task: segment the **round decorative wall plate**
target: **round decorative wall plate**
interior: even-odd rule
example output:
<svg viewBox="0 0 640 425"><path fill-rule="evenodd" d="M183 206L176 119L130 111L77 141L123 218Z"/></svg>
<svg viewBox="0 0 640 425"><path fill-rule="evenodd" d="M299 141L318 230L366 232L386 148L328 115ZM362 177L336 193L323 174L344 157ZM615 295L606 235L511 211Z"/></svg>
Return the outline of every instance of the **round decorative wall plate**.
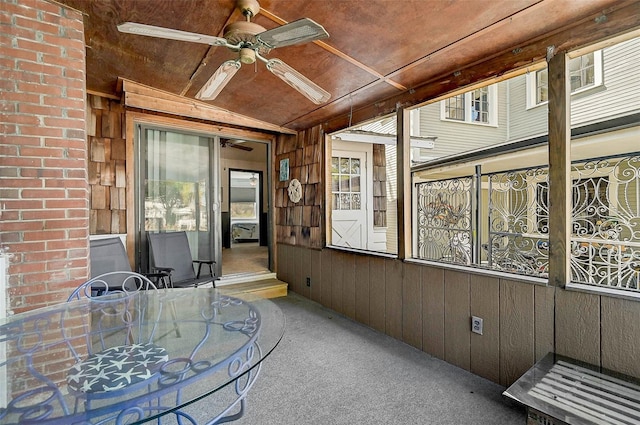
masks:
<svg viewBox="0 0 640 425"><path fill-rule="evenodd" d="M302 197L302 190L301 183L296 179L292 179L289 184L288 189L288 195L291 201L295 203L299 202Z"/></svg>

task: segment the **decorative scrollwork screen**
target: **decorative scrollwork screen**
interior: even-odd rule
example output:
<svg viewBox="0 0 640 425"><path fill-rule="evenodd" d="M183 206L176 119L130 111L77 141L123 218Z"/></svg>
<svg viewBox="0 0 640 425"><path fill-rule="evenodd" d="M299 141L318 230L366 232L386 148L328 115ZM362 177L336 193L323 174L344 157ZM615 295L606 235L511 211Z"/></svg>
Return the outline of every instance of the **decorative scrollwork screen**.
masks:
<svg viewBox="0 0 640 425"><path fill-rule="evenodd" d="M460 264L471 264L472 254L472 209L473 177L463 177L454 179L426 182L417 184L418 253L421 258Z"/></svg>
<svg viewBox="0 0 640 425"><path fill-rule="evenodd" d="M573 213L571 248L571 270L573 282L636 291L640 291L640 155L634 155L590 160L574 164L572 171L573 177Z"/></svg>
<svg viewBox="0 0 640 425"><path fill-rule="evenodd" d="M479 178L487 184L480 191L476 191L473 176L417 183L416 188L417 258L488 268L494 270L544 278L548 276L549 244L549 191L548 166L481 174ZM571 281L576 283L636 292L640 292L640 155L635 154L578 161L572 164L572 196ZM472 254L477 243L481 247L477 260ZM476 204L479 209L478 220L473 219ZM484 206L479 198L484 191L486 199Z"/></svg>

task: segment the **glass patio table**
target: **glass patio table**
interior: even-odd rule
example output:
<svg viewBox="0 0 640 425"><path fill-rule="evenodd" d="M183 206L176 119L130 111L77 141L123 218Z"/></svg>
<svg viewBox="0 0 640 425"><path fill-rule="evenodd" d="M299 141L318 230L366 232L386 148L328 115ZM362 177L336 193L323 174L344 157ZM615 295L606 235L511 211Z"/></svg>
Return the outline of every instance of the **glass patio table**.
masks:
<svg viewBox="0 0 640 425"><path fill-rule="evenodd" d="M285 319L281 310L272 301L246 295L226 295L221 290L212 288L187 288L118 293L51 306L0 319L0 424L111 424L138 423L153 420L195 424L198 418L207 412L204 422L212 424L236 419L243 415L246 395L258 376L262 362L278 344L284 332Z"/></svg>

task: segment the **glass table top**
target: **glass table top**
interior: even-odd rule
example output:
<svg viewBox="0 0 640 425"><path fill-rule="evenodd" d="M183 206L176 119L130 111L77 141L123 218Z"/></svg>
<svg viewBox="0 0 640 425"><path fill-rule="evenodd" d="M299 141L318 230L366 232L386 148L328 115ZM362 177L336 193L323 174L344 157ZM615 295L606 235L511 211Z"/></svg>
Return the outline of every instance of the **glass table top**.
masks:
<svg viewBox="0 0 640 425"><path fill-rule="evenodd" d="M272 301L247 295L226 295L214 288L186 288L164 290L142 291L130 294L119 293L56 305L0 319L0 423L69 423L77 421L93 423L119 415L129 416L128 422L144 422L177 410L203 397L209 396L235 381L240 389L251 386L261 363L278 344L284 332L285 320L283 313Z"/></svg>

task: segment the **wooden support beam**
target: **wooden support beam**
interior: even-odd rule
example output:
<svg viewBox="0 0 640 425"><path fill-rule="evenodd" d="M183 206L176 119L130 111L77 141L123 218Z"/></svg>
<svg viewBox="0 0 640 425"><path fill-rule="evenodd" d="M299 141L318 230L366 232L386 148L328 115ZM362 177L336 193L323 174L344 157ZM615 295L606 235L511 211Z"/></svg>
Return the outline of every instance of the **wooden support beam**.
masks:
<svg viewBox="0 0 640 425"><path fill-rule="evenodd" d="M294 130L244 116L201 102L150 87L122 78L119 83L124 93L124 102L125 106L146 110L166 113L178 116L188 117L253 129L286 134L297 134Z"/></svg>
<svg viewBox="0 0 640 425"><path fill-rule="evenodd" d="M410 142L410 111L404 108L399 108L397 112L397 188L398 197L397 202L398 218L398 256L400 259L411 258L411 174L410 153L411 149Z"/></svg>
<svg viewBox="0 0 640 425"><path fill-rule="evenodd" d="M549 153L549 240L550 244L549 255L549 284L558 287L564 287L570 280L571 207L572 200L571 183L571 152L570 145L571 139L570 116L570 85L568 67L568 57L564 52L555 54L553 47L549 47L548 59L548 82L549 92L548 115L549 139L548 147Z"/></svg>

